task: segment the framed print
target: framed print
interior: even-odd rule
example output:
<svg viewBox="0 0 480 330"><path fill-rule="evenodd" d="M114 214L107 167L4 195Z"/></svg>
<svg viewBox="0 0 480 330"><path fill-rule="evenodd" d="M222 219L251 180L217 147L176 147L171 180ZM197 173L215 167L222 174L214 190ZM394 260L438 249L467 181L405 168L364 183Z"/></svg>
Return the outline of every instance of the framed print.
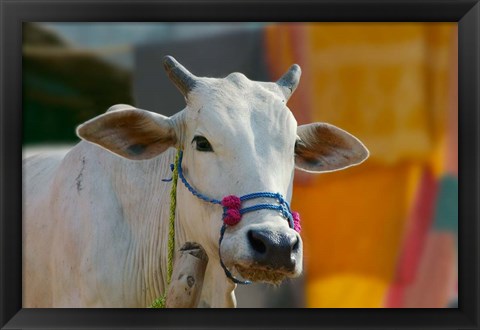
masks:
<svg viewBox="0 0 480 330"><path fill-rule="evenodd" d="M478 305L479 217L478 211L479 41L479 1L296 1L227 2L215 1L25 1L1 0L1 238L1 329L46 328L322 328L420 328L479 329Z"/></svg>

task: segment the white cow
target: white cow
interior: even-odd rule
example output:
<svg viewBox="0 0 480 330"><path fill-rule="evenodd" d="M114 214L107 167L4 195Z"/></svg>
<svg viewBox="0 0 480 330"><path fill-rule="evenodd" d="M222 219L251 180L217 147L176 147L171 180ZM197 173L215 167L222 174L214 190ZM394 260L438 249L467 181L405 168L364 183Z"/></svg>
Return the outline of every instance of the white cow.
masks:
<svg viewBox="0 0 480 330"><path fill-rule="evenodd" d="M324 123L298 126L286 103L299 83L300 67L294 64L285 75L275 83L250 81L243 74L233 73L223 79L195 77L171 57L165 57L164 64L169 77L185 97L187 107L170 118L126 105L116 105L103 114L81 125L76 132L83 140L67 153L35 156L24 160L23 307L146 307L163 294L166 285L167 235L171 183L161 181L172 176L170 168L178 147L183 150L183 172L190 185L203 195L218 199L228 195L240 196L255 192L273 192L282 194L288 202L291 198L294 168L312 172L332 171L361 163L368 157L368 151L359 140L343 130ZM254 281L277 283L285 278L298 276L302 270L302 243L299 234L289 226L289 221L276 210L262 209L243 215L239 224L227 226L220 250L223 263L236 275ZM212 307L235 307L234 284L220 267L219 248L219 233L222 223L223 207L198 199L179 181L177 186L176 241L177 250L186 241L198 241L206 250L209 258L200 305ZM243 207L272 202L268 197L244 202Z"/></svg>

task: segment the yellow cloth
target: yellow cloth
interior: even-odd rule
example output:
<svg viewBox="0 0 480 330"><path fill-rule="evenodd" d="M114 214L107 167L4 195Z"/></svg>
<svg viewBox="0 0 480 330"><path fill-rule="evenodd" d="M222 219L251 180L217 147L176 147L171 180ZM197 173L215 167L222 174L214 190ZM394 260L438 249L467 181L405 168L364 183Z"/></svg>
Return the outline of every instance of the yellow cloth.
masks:
<svg viewBox="0 0 480 330"><path fill-rule="evenodd" d="M273 73L279 77L293 63L299 63L303 72L301 82L289 105L300 124L315 121L324 121L338 126L357 136L371 152L370 159L359 167L315 176L298 173L293 196L292 207L300 211L302 218L307 285L307 307L381 307L388 287L393 277L412 194L420 165L428 163L439 173L441 169L449 91L448 75L451 64L451 41L456 31L456 23L315 23L311 24L274 24L266 29L267 58Z"/></svg>
<svg viewBox="0 0 480 330"><path fill-rule="evenodd" d="M448 79L451 39L457 23L314 23L316 24L271 25L266 30L268 57L275 75L280 76L292 62L299 62L303 71L301 83L296 93L309 99L300 101L296 94L289 105L295 114L308 112L310 120L328 122L349 131L361 139L371 150L371 160L391 164L407 159L427 160L444 130L448 103ZM298 109L298 103L307 104L310 109Z"/></svg>
<svg viewBox="0 0 480 330"><path fill-rule="evenodd" d="M307 305L312 308L333 308L337 307L346 308L376 308L381 307L384 298L384 294L387 288L387 283L374 277L363 276L357 274L347 273L345 274L336 274L335 276L325 277L318 280L312 280L307 283ZM368 296L368 300L364 298Z"/></svg>

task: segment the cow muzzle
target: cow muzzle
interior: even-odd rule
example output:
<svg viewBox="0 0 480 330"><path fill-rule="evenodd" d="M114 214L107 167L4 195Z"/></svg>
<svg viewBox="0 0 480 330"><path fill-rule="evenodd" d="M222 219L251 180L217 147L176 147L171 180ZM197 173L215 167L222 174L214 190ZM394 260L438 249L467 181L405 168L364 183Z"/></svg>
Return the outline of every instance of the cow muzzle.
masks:
<svg viewBox="0 0 480 330"><path fill-rule="evenodd" d="M291 278L298 277L302 271L302 264L303 246L301 237L297 232L280 224L281 219L275 219L275 223L253 224L249 225L236 232L232 232L228 237L224 252L227 262L245 279L254 282L260 282L274 284L278 284L287 278ZM231 239L234 243L230 242Z"/></svg>
<svg viewBox="0 0 480 330"><path fill-rule="evenodd" d="M247 237L248 241L253 254L253 258L259 267L263 267L267 269L284 271L288 273L293 273L299 256L301 241L299 236L297 233L290 230L286 232L276 232L264 229L248 230Z"/></svg>

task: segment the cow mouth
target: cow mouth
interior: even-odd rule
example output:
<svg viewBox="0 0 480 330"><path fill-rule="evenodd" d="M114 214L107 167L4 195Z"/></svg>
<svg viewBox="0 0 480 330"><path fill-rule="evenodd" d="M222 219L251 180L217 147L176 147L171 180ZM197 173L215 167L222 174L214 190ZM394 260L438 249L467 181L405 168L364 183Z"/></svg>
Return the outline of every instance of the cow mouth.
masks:
<svg viewBox="0 0 480 330"><path fill-rule="evenodd" d="M259 267L251 266L247 267L237 264L235 267L239 274L245 279L254 282L260 282L278 285L285 279L288 277L292 277L290 273L280 269L273 269L269 267Z"/></svg>

